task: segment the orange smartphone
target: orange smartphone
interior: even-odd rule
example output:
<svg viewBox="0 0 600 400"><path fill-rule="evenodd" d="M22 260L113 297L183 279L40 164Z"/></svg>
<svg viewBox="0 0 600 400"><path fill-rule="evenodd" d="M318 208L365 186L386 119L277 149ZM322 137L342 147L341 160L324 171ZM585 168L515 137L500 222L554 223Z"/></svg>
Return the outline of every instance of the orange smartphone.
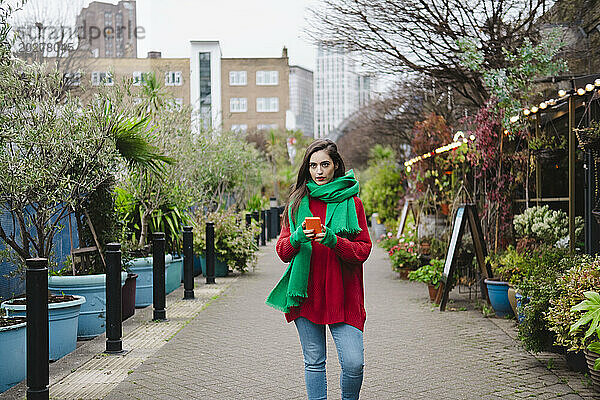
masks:
<svg viewBox="0 0 600 400"><path fill-rule="evenodd" d="M314 229L314 233L317 234L317 233L321 233L321 222L319 217L306 217L305 220L306 229Z"/></svg>

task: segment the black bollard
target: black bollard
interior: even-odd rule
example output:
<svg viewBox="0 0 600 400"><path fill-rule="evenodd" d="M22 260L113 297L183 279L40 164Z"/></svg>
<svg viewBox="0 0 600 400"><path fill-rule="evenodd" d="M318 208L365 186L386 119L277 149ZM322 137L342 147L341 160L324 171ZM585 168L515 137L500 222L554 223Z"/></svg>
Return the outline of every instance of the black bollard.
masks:
<svg viewBox="0 0 600 400"><path fill-rule="evenodd" d="M121 262L121 243L108 243L106 249L106 348L105 353L123 353L122 344L122 313Z"/></svg>
<svg viewBox="0 0 600 400"><path fill-rule="evenodd" d="M44 399L49 399L49 344L48 299L48 260L43 258L26 259L26 312L27 322L26 339L27 353L26 357L27 363L27 399L31 400Z"/></svg>
<svg viewBox="0 0 600 400"><path fill-rule="evenodd" d="M253 211L252 214L252 219L258 223L259 223L259 212L257 211ZM256 242L257 246L260 246L260 234L257 234L256 237Z"/></svg>
<svg viewBox="0 0 600 400"><path fill-rule="evenodd" d="M214 237L214 222L207 222L206 225L206 280L206 284L215 284L215 260Z"/></svg>
<svg viewBox="0 0 600 400"><path fill-rule="evenodd" d="M166 312L165 308L166 304L165 293L165 234L162 232L156 232L153 236L153 308L153 321L159 321L166 320Z"/></svg>
<svg viewBox="0 0 600 400"><path fill-rule="evenodd" d="M272 207L270 208L271 218L271 238L273 239L277 238L278 234L277 228L278 222L277 223L278 215L278 207Z"/></svg>
<svg viewBox="0 0 600 400"><path fill-rule="evenodd" d="M189 226L183 226L183 243L184 265L184 299L194 299L194 287L193 264L193 227Z"/></svg>
<svg viewBox="0 0 600 400"><path fill-rule="evenodd" d="M249 227L251 223L252 215L251 213L246 213L245 218L246 223L246 227Z"/></svg>
<svg viewBox="0 0 600 400"><path fill-rule="evenodd" d="M272 229L271 216L272 214L270 209L268 209L265 211L266 217L266 240L269 241L273 238L272 233Z"/></svg>
<svg viewBox="0 0 600 400"><path fill-rule="evenodd" d="M261 222L260 226L261 228L260 237L261 245L264 246L266 245L266 212L265 210L261 210Z"/></svg>

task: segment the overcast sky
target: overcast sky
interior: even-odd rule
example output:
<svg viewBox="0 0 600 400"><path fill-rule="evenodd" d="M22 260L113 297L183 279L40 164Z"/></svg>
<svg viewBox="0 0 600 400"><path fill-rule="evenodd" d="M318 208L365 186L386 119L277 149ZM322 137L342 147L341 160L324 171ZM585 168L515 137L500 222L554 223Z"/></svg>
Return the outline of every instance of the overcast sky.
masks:
<svg viewBox="0 0 600 400"><path fill-rule="evenodd" d="M320 0L137 0L137 24L145 29L146 37L138 41L138 57L146 57L147 52L151 50L161 51L164 57L189 57L189 40L218 40L221 44L223 57L280 57L284 45L287 47L291 65L299 65L314 70L315 49L307 39L302 39L307 16L306 7L318 4ZM91 0L29 0L25 10L19 14L50 14L58 12L72 14L73 22L81 7L89 4ZM104 2L116 4L119 0L105 0Z"/></svg>

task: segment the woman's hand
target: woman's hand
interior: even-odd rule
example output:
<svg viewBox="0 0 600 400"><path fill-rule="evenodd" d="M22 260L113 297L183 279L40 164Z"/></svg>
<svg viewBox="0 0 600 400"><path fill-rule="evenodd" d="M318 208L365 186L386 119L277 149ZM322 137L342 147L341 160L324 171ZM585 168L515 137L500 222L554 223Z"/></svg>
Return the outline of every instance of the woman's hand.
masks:
<svg viewBox="0 0 600 400"><path fill-rule="evenodd" d="M314 240L316 236L314 232L314 229L306 229L306 222L304 221L303 220L302 225L303 232L306 238L312 241L313 240Z"/></svg>
<svg viewBox="0 0 600 400"><path fill-rule="evenodd" d="M325 246L333 249L337 243L337 237L333 232L331 229L327 229L324 225L321 224L322 232L315 235L315 238L317 241Z"/></svg>

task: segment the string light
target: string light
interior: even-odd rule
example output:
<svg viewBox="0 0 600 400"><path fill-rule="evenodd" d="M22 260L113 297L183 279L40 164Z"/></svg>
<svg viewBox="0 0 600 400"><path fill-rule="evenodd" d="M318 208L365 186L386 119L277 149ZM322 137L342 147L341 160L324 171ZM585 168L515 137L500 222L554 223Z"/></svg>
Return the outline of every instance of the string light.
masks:
<svg viewBox="0 0 600 400"><path fill-rule="evenodd" d="M535 113L533 114L537 113L538 109L538 107L534 106L531 108L531 113Z"/></svg>
<svg viewBox="0 0 600 400"><path fill-rule="evenodd" d="M600 85L600 78L596 79L594 82L594 86L599 87Z"/></svg>
<svg viewBox="0 0 600 400"><path fill-rule="evenodd" d="M529 109L525 108L523 111L523 114L526 116L530 115L531 111Z"/></svg>
<svg viewBox="0 0 600 400"><path fill-rule="evenodd" d="M409 160L404 162L407 172L410 172L412 169L412 165L418 162L431 157L437 154L439 154L455 149L468 142L468 140L475 141L475 135L471 134L467 140L463 131L457 131L454 137L455 140L451 143L437 148L431 151L415 157Z"/></svg>
<svg viewBox="0 0 600 400"><path fill-rule="evenodd" d="M583 88L578 88L577 90L577 94L581 96L583 96L586 92L587 91Z"/></svg>
<svg viewBox="0 0 600 400"><path fill-rule="evenodd" d="M511 123L515 123L519 120L519 116L517 115L513 115L515 116L510 117L510 121Z"/></svg>
<svg viewBox="0 0 600 400"><path fill-rule="evenodd" d="M594 84L588 83L587 85L586 83L585 89L588 93L589 92L593 90L594 90Z"/></svg>
<svg viewBox="0 0 600 400"><path fill-rule="evenodd" d="M559 97L563 97L566 96L567 92L563 89L562 89L558 91L558 95Z"/></svg>
<svg viewBox="0 0 600 400"><path fill-rule="evenodd" d="M548 104L546 102L542 102L539 104L539 108L543 110L547 108Z"/></svg>

